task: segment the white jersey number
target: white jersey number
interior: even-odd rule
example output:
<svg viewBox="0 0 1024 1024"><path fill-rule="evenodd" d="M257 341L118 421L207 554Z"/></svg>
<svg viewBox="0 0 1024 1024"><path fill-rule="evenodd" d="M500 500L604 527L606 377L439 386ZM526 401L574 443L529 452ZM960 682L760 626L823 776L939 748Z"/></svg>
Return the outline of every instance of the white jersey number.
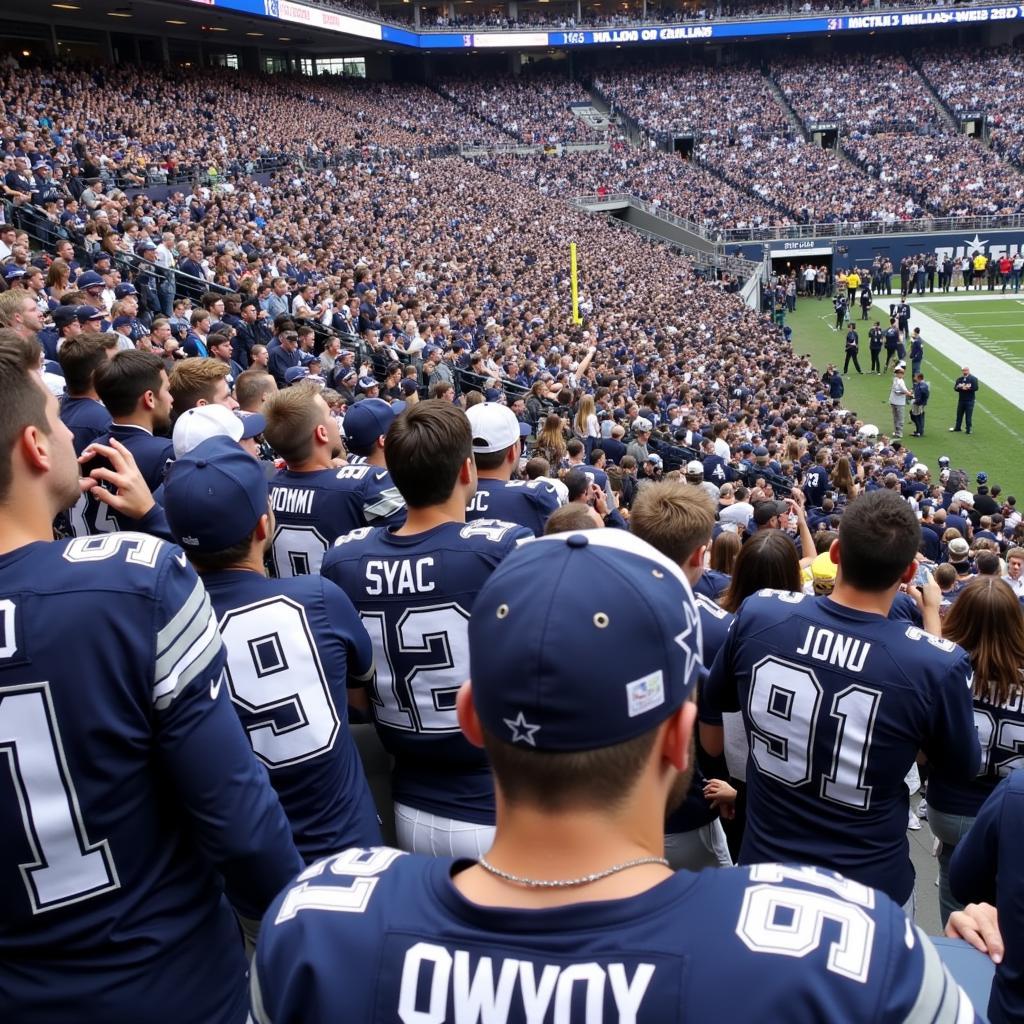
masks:
<svg viewBox="0 0 1024 1024"><path fill-rule="evenodd" d="M271 553L274 572L277 578L285 578L318 573L325 553L329 544L314 527L279 526L275 532Z"/></svg>
<svg viewBox="0 0 1024 1024"><path fill-rule="evenodd" d="M761 772L791 787L807 784L815 774L812 759L818 717L823 691L813 671L769 657L758 664L753 672L747 706L751 726L750 745L753 760ZM829 714L839 722L831 764L820 780L820 795L829 801L864 810L870 806L871 787L865 785L868 759L881 693L877 690L854 684L834 695Z"/></svg>
<svg viewBox="0 0 1024 1024"><path fill-rule="evenodd" d="M468 677L468 613L456 604L407 610L396 624L397 647L392 648L392 637L382 612L362 613L362 619L373 644L376 670L373 699L373 710L377 721L398 729L423 733L442 733L459 732L455 709L455 696L460 686ZM398 656L406 663L410 655L415 657L416 665L402 677L395 671L395 660Z"/></svg>
<svg viewBox="0 0 1024 1024"><path fill-rule="evenodd" d="M0 750L6 757L32 859L19 867L34 914L69 905L116 889L120 886L107 841L90 842L85 830L76 789L71 780L48 682L0 687Z"/></svg>
<svg viewBox="0 0 1024 1024"><path fill-rule="evenodd" d="M308 760L332 748L341 725L304 609L287 598L279 597L228 612L219 624L227 653L227 678L232 700L255 716L274 711L275 719L245 725L256 756L271 769ZM278 724L283 710L293 724Z"/></svg>

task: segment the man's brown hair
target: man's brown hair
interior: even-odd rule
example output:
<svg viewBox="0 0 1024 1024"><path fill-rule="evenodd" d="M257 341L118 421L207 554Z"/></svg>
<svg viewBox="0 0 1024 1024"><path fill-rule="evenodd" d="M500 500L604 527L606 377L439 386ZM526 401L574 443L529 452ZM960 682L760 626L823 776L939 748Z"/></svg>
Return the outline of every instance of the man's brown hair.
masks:
<svg viewBox="0 0 1024 1024"><path fill-rule="evenodd" d="M311 456L313 447L312 435L315 428L323 419L323 412L316 400L319 396L317 391L291 387L277 393L268 400L264 408L266 427L264 435L268 443L289 463L303 462Z"/></svg>
<svg viewBox="0 0 1024 1024"><path fill-rule="evenodd" d="M385 459L393 481L410 508L423 508L444 503L452 494L464 462L472 456L472 430L467 415L452 403L438 400L426 400L410 407L392 422L386 436Z"/></svg>
<svg viewBox="0 0 1024 1024"><path fill-rule="evenodd" d="M67 339L58 351L58 359L64 375L68 395L75 396L84 394L92 388L95 373L109 361L108 350L117 345L116 340L106 335L90 334Z"/></svg>
<svg viewBox="0 0 1024 1024"><path fill-rule="evenodd" d="M630 530L677 564L683 565L698 547L709 542L714 527L715 511L711 499L703 489L687 484L668 481L645 485L633 501L630 514Z"/></svg>
<svg viewBox="0 0 1024 1024"><path fill-rule="evenodd" d="M46 395L38 374L40 348L38 342L24 338L12 330L0 330L0 503L7 500L13 479L12 450L23 430L28 426L34 426L46 434L51 433L46 411Z"/></svg>
<svg viewBox="0 0 1024 1024"><path fill-rule="evenodd" d="M170 389L173 397L175 416L179 416L184 412L194 407L202 400L211 403L215 400L217 383L229 375L230 369L227 365L219 360L207 357L194 357L181 360L175 364L170 375Z"/></svg>

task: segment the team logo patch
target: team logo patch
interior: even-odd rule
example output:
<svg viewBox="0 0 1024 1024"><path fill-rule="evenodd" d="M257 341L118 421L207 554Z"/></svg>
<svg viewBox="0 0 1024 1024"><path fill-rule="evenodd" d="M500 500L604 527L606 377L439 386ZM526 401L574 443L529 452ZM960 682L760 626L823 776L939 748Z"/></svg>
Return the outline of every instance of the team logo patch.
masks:
<svg viewBox="0 0 1024 1024"><path fill-rule="evenodd" d="M528 723L522 711L519 711L515 719L503 719L504 723L508 726L512 733L511 742L526 742L532 746L536 746L534 735L542 726Z"/></svg>
<svg viewBox="0 0 1024 1024"><path fill-rule="evenodd" d="M663 674L660 669L646 676L626 684L627 707L629 717L635 717L664 704L665 698Z"/></svg>

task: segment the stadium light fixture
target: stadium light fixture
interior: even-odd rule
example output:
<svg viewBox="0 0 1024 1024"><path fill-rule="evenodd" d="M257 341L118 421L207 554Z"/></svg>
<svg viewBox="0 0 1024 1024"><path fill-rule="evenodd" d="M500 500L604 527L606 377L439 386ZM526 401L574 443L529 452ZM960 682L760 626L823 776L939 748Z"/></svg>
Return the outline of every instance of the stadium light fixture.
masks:
<svg viewBox="0 0 1024 1024"><path fill-rule="evenodd" d="M167 19L166 24L178 26L183 26L188 25L186 21L178 19Z"/></svg>
<svg viewBox="0 0 1024 1024"><path fill-rule="evenodd" d="M52 3L51 6L56 9L70 11L79 10L80 6L75 4L67 3Z"/></svg>

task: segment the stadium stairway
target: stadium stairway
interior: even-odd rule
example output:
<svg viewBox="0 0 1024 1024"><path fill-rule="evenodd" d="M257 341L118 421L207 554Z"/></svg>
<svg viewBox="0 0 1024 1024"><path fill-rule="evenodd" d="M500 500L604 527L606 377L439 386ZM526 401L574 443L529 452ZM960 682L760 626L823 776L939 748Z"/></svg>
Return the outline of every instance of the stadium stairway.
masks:
<svg viewBox="0 0 1024 1024"><path fill-rule="evenodd" d="M918 59L914 56L908 56L908 60L923 83L934 105L943 121L955 132L961 131L960 123L951 106L944 101L931 81L922 68ZM989 145L987 134L985 138L977 140L985 146Z"/></svg>
<svg viewBox="0 0 1024 1024"><path fill-rule="evenodd" d="M570 110L573 115L587 126L593 130L606 133L612 129L614 122L607 112L600 110L593 104L576 103L570 105Z"/></svg>
<svg viewBox="0 0 1024 1024"><path fill-rule="evenodd" d="M806 127L792 106L779 85L774 79L767 68L762 68L762 73L776 101L797 133L806 141L810 141L810 136Z"/></svg>

